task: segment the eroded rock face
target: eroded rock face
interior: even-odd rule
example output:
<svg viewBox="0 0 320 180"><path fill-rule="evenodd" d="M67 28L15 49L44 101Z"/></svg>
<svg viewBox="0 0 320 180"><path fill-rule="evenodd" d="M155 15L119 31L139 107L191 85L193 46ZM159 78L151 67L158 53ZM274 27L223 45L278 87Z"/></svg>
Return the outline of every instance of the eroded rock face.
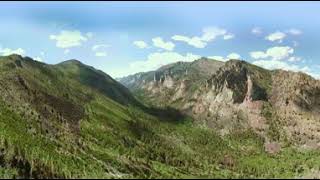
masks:
<svg viewBox="0 0 320 180"><path fill-rule="evenodd" d="M320 141L320 82L305 74L285 71L269 71L242 61L235 60L231 60L216 69L209 66L207 61L201 61L197 62L196 67L206 69L195 73L192 68L185 68L182 63L178 65L179 70L173 70L177 65L172 65L161 68L161 71L157 72L158 77L153 77L142 86L147 97L153 101L155 105L159 104L174 107L193 117L196 123L204 124L211 128L216 129L222 136L231 133L236 130L246 130L251 129L266 140L264 141L277 143L285 139L287 139L295 145L306 148L317 149ZM211 67L213 69L211 75L208 75ZM206 76L200 75L204 72L208 72ZM161 72L167 72L162 75Z"/></svg>
<svg viewBox="0 0 320 180"><path fill-rule="evenodd" d="M169 75L166 75L163 82L163 86L170 89L174 88L174 82L173 78Z"/></svg>
<svg viewBox="0 0 320 180"><path fill-rule="evenodd" d="M195 100L193 97L194 93L201 85L208 78L224 64L223 62L213 60L205 58L202 58L198 60L193 62L179 62L163 66L157 70L145 73L140 73L123 78L118 80L134 92L141 90L143 90L144 96L152 104L156 106L171 106L185 111L190 112L191 107Z"/></svg>

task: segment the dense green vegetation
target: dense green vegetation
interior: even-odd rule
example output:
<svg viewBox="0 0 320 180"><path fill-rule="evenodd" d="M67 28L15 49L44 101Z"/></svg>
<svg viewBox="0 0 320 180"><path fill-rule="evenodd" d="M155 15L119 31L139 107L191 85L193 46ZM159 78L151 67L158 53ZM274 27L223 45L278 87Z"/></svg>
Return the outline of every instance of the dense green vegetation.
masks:
<svg viewBox="0 0 320 180"><path fill-rule="evenodd" d="M36 106L28 105L23 110L19 104L27 104L33 101L24 97L14 99L15 103L0 100L0 178L47 178L51 177L62 178L247 178L276 178L300 177L307 173L312 169L319 170L320 166L320 152L314 151L299 151L290 147L283 148L278 155L269 155L264 151L263 140L250 130L244 131L240 130L224 137L219 136L211 129L193 124L193 119L181 115L171 109L159 109L137 105L135 101L117 101L127 90L122 90L123 94L113 94L114 91L86 83L85 77L91 78L90 71L86 70L87 76L81 76L80 80L73 78L79 76L77 64L71 63L67 70L60 66L47 66L41 65L14 57L22 60L22 68L9 68L12 75L23 74L22 78L27 89L21 89L21 84L6 89L18 94L25 93L32 97L36 88L38 97L48 97L40 94L44 92L49 93L51 98L37 101L42 104ZM76 108L84 110L84 114L79 121L74 121L72 112L60 111L50 100L60 104L68 103ZM50 118L45 120L38 106L46 106L50 111ZM49 131L43 129L43 122L48 123ZM111 87L114 82L104 78L100 81L109 81ZM9 77L3 72L0 77ZM61 116L67 119L60 122ZM16 84L13 81L6 83ZM121 85L112 89L121 88ZM81 68L86 68L81 63ZM6 91L0 91L4 95Z"/></svg>

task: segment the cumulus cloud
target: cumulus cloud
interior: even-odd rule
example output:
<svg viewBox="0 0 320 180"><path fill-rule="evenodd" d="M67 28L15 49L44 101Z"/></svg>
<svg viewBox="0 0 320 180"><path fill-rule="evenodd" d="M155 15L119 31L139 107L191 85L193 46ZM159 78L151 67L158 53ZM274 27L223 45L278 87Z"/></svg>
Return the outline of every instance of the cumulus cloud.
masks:
<svg viewBox="0 0 320 180"><path fill-rule="evenodd" d="M40 57L38 56L33 59L40 62L43 62L43 59Z"/></svg>
<svg viewBox="0 0 320 180"><path fill-rule="evenodd" d="M208 58L220 61L225 62L229 60L221 56L208 56Z"/></svg>
<svg viewBox="0 0 320 180"><path fill-rule="evenodd" d="M292 65L287 63L283 61L273 60L256 60L258 61L254 61L253 64L257 65L270 70L279 69L295 71L298 71L300 69L299 66L295 65Z"/></svg>
<svg viewBox="0 0 320 180"><path fill-rule="evenodd" d="M226 58L222 56L208 56L208 58L220 61L225 62L231 59L240 59L241 57L239 54L235 53L230 53Z"/></svg>
<svg viewBox="0 0 320 180"><path fill-rule="evenodd" d="M273 60L282 60L289 57L294 51L294 49L288 46L275 46L277 47L268 48L266 52L260 51L258 51L250 52L250 56L255 59L259 59L270 58Z"/></svg>
<svg viewBox="0 0 320 180"><path fill-rule="evenodd" d="M251 31L251 33L256 34L254 35L258 35L262 34L262 29L259 27L254 27Z"/></svg>
<svg viewBox="0 0 320 180"><path fill-rule="evenodd" d="M297 72L303 72L312 76L315 78L320 78L320 73L307 66L302 66L296 63L302 61L301 57L294 56L290 56L293 54L294 50L290 47L286 46L281 46L283 47L275 47L269 48L266 52L260 51L251 52L250 54L252 58L257 59L252 62L252 63L256 65L270 70L279 69Z"/></svg>
<svg viewBox="0 0 320 180"><path fill-rule="evenodd" d="M265 52L261 51L253 51L255 52L250 52L250 56L255 59L258 59L263 58L261 59L268 57L268 56Z"/></svg>
<svg viewBox="0 0 320 180"><path fill-rule="evenodd" d="M291 62L298 62L302 60L302 58L300 57L293 56L289 58L288 61Z"/></svg>
<svg viewBox="0 0 320 180"><path fill-rule="evenodd" d="M23 55L22 56L25 54L25 50L21 48L16 49L4 48L5 49L0 48L0 54L3 56L7 56L13 54Z"/></svg>
<svg viewBox="0 0 320 180"><path fill-rule="evenodd" d="M208 42L215 40L217 37L222 36L224 40L226 40L234 38L234 34L228 33L227 30L221 28L215 27L208 27L203 29L202 34L201 36L196 36L190 37L182 35L176 35L172 36L172 39L176 41L181 41L187 43L187 44L196 48L202 48L206 47Z"/></svg>
<svg viewBox="0 0 320 180"><path fill-rule="evenodd" d="M94 45L92 48L92 52L93 51L95 52L95 56L98 57L103 57L107 56L107 53L105 49L111 46L107 45L108 44L96 44L98 45Z"/></svg>
<svg viewBox="0 0 320 180"><path fill-rule="evenodd" d="M290 56L294 51L294 49L288 46L276 46L278 47L273 47L268 49L266 52L267 55L273 58L273 60L281 60L286 58Z"/></svg>
<svg viewBox="0 0 320 180"><path fill-rule="evenodd" d="M227 32L227 30L221 28L215 27L208 27L203 29L203 34L201 38L204 41L209 42L217 38L217 37L225 35Z"/></svg>
<svg viewBox="0 0 320 180"><path fill-rule="evenodd" d="M232 59L239 59L242 57L238 54L236 53L232 53L228 55L227 58Z"/></svg>
<svg viewBox="0 0 320 180"><path fill-rule="evenodd" d="M157 38L153 38L152 41L154 46L157 47L170 51L172 51L174 49L175 45L174 43L170 42L171 41L166 42L160 37L155 37Z"/></svg>
<svg viewBox="0 0 320 180"><path fill-rule="evenodd" d="M252 63L258 66L262 67L266 69L272 70L279 69L290 71L299 72L303 72L310 75L311 76L317 79L320 79L320 75L319 72L312 71L310 67L306 66L304 66L302 67L295 64L290 64L286 62L282 61L274 60L257 60Z"/></svg>
<svg viewBox="0 0 320 180"><path fill-rule="evenodd" d="M88 39L86 36L82 35L83 34L79 31L64 31L66 30L62 31L61 30L60 34L56 35L50 35L49 38L56 41L56 46L60 48L69 48L79 46L81 46L83 41L84 42L88 40Z"/></svg>
<svg viewBox="0 0 320 180"><path fill-rule="evenodd" d="M141 41L134 41L133 44L137 47L143 49L147 48L148 46L149 45L145 42L140 40Z"/></svg>
<svg viewBox="0 0 320 180"><path fill-rule="evenodd" d="M298 35L302 34L302 31L298 29L293 28L291 29L290 29L286 32L292 35Z"/></svg>
<svg viewBox="0 0 320 180"><path fill-rule="evenodd" d="M278 31L277 32L269 34L269 35L265 37L265 39L273 42L274 41L278 41L280 44L286 36L286 34L282 32Z"/></svg>

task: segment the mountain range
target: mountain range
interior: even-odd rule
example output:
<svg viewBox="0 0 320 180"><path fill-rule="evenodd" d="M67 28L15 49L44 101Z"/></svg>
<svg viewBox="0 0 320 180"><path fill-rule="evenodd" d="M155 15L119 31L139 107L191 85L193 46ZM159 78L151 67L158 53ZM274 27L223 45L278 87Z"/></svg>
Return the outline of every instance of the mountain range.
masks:
<svg viewBox="0 0 320 180"><path fill-rule="evenodd" d="M179 62L163 66L155 71L143 72L121 78L115 79L101 71L75 60L70 60L54 65L47 64L36 61L31 58L17 55L0 56L0 178L273 178L320 177L320 81L302 73L279 70L270 71L241 60L232 59L225 63L204 57L192 62Z"/></svg>

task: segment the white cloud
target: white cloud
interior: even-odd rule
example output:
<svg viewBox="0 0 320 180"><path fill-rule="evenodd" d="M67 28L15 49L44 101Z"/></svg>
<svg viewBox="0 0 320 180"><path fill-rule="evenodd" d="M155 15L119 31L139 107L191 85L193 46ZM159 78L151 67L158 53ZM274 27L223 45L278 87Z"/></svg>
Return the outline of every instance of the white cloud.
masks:
<svg viewBox="0 0 320 180"><path fill-rule="evenodd" d="M42 56L45 56L45 52L41 51L43 52L40 52L41 57Z"/></svg>
<svg viewBox="0 0 320 180"><path fill-rule="evenodd" d="M49 39L57 41L56 42L56 46L60 48L69 48L79 46L83 45L82 44L82 42L84 42L88 40L87 37L83 36L81 32L79 31L61 31L60 34L56 35L50 35Z"/></svg>
<svg viewBox="0 0 320 180"><path fill-rule="evenodd" d="M262 29L259 27L254 27L251 31L253 34L258 35L262 34Z"/></svg>
<svg viewBox="0 0 320 180"><path fill-rule="evenodd" d="M260 66L264 68L272 70L276 69L280 69L294 71L298 71L300 70L299 66L295 65L292 65L287 63L283 61L273 60L256 60L258 61L254 61L253 64Z"/></svg>
<svg viewBox="0 0 320 180"><path fill-rule="evenodd" d="M298 62L302 60L302 58L300 57L293 56L289 58L288 61L291 62Z"/></svg>
<svg viewBox="0 0 320 180"><path fill-rule="evenodd" d="M228 61L230 59L240 59L241 57L239 54L235 53L230 53L226 58L222 56L208 56L208 58L224 62Z"/></svg>
<svg viewBox="0 0 320 180"><path fill-rule="evenodd" d="M152 39L153 43L154 46L157 47L170 51L172 51L173 50L175 46L174 43L170 42L171 41L165 42L161 37L157 37Z"/></svg>
<svg viewBox="0 0 320 180"><path fill-rule="evenodd" d="M208 56L208 58L220 61L225 62L229 60L224 58L225 57L219 56Z"/></svg>
<svg viewBox="0 0 320 180"><path fill-rule="evenodd" d="M106 48L110 47L110 45L104 44L96 44L98 45L94 45L92 48L93 51L95 51L102 48Z"/></svg>
<svg viewBox="0 0 320 180"><path fill-rule="evenodd" d="M92 48L92 52L93 51L95 52L95 56L98 57L103 57L107 56L107 53L105 49L109 47L110 47L110 45L104 44L96 44L98 45L94 45Z"/></svg>
<svg viewBox="0 0 320 180"><path fill-rule="evenodd" d="M139 48L143 49L148 47L148 44L146 42L139 40L141 41L134 41L133 44Z"/></svg>
<svg viewBox="0 0 320 180"><path fill-rule="evenodd" d="M269 35L265 37L265 39L273 42L274 41L278 41L280 44L286 36L286 34L282 32L278 31L277 32L270 34Z"/></svg>
<svg viewBox="0 0 320 180"><path fill-rule="evenodd" d="M226 34L227 32L227 30L216 27L208 27L203 29L203 34L201 38L204 41L209 42L215 39L219 36L222 36Z"/></svg>
<svg viewBox="0 0 320 180"><path fill-rule="evenodd" d="M274 60L282 60L289 57L294 51L294 49L288 46L275 46L277 47L268 48L266 52L260 51L258 51L250 52L250 56L255 59L262 59L271 57L273 61Z"/></svg>
<svg viewBox="0 0 320 180"><path fill-rule="evenodd" d="M0 54L3 56L7 56L13 54L23 55L22 56L25 54L25 50L21 48L15 49L16 50L8 48L3 48L5 49L0 48Z"/></svg>
<svg viewBox="0 0 320 180"><path fill-rule="evenodd" d="M96 51L95 56L99 57L103 57L107 56L107 53L105 52L97 52Z"/></svg>
<svg viewBox="0 0 320 180"><path fill-rule="evenodd" d="M303 72L310 75L311 76L317 79L320 79L320 73L318 72L313 71L307 66L301 67L297 65L293 64L288 64L287 62L275 60L257 60L252 63L258 66L262 67L266 69L272 70L279 69L290 71L299 72Z"/></svg>
<svg viewBox="0 0 320 180"><path fill-rule="evenodd" d="M273 60L281 60L286 58L290 56L294 51L294 49L288 46L276 46L278 47L273 47L268 49L266 53L269 56L273 58Z"/></svg>
<svg viewBox="0 0 320 180"><path fill-rule="evenodd" d="M218 37L223 35L223 39L226 40L234 38L234 34L228 33L227 35L227 30L216 27L206 27L208 28L204 28L201 36L196 36L190 37L182 35L176 35L172 36L172 39L176 41L180 41L185 42L190 45L196 48L203 48L207 46L207 43L212 41Z"/></svg>
<svg viewBox="0 0 320 180"><path fill-rule="evenodd" d="M227 34L223 36L223 39L226 40L233 39L234 38L234 34Z"/></svg>
<svg viewBox="0 0 320 180"><path fill-rule="evenodd" d="M228 55L227 58L232 59L239 59L242 57L238 54L236 53L232 53Z"/></svg>
<svg viewBox="0 0 320 180"><path fill-rule="evenodd" d="M33 59L40 62L43 62L43 59L40 57L38 56Z"/></svg>
<svg viewBox="0 0 320 180"><path fill-rule="evenodd" d="M296 41L293 41L293 46L296 47L300 44Z"/></svg>
<svg viewBox="0 0 320 180"><path fill-rule="evenodd" d="M298 29L293 28L291 29L290 29L286 32L292 35L298 35L302 34L302 31Z"/></svg>
<svg viewBox="0 0 320 180"><path fill-rule="evenodd" d="M255 52L250 52L250 56L255 59L260 59L263 58L261 59L268 57L268 56L265 52L259 51L253 51Z"/></svg>
<svg viewBox="0 0 320 180"><path fill-rule="evenodd" d="M190 45L197 48L203 48L208 44L202 40L202 39L198 37L194 37L190 38L186 36L179 35L175 35L171 38L176 41L181 41L185 42Z"/></svg>

